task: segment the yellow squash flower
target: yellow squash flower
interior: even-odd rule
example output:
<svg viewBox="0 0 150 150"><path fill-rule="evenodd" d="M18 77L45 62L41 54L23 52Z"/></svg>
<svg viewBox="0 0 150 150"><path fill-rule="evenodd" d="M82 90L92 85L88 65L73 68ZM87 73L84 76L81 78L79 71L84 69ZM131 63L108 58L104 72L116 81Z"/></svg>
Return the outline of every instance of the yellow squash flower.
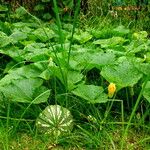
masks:
<svg viewBox="0 0 150 150"><path fill-rule="evenodd" d="M112 98L116 90L116 85L114 83L110 83L108 87L108 97L111 98Z"/></svg>

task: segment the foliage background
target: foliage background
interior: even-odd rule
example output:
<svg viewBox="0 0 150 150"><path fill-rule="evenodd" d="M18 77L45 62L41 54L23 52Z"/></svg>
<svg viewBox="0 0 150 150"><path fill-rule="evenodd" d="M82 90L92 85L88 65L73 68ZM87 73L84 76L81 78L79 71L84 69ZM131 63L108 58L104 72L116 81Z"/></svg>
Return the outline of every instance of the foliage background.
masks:
<svg viewBox="0 0 150 150"><path fill-rule="evenodd" d="M46 106L50 104L58 104L68 109L73 115L75 125L73 133L59 137L57 134L49 139L44 135L42 139L54 144L54 146L61 144L65 146L69 144L78 147L87 147L90 149L111 148L115 149L126 142L126 149L141 147L144 142L139 138L143 137L146 142L149 140L149 119L150 97L149 93L150 87L149 76L150 48L149 50L150 42L148 37L149 27L148 23L149 19L146 9L150 10L148 5L143 5L142 10L124 10L121 8L135 9L135 1L126 1L126 4L118 0L116 4L114 1L101 1L95 0L81 1L80 14L75 11L78 5L73 1L66 0L64 1L59 1L57 6L55 0L43 0L39 1L1 1L0 14L1 19L0 24L0 54L1 72L0 89L1 93L0 98L1 106L0 113L2 129L6 134L0 134L3 136L0 142L3 147L8 150L10 136L24 132L29 131L31 135L35 137L39 136L34 123L39 114L42 113ZM107 86L116 84L117 89L108 99ZM134 139L135 135L141 135ZM19 6L24 5L27 9ZM136 133L132 135L129 131ZM81 144L77 139L81 139ZM147 29L147 31L139 31ZM130 136L127 138L128 132ZM114 84L108 84L113 82Z"/></svg>

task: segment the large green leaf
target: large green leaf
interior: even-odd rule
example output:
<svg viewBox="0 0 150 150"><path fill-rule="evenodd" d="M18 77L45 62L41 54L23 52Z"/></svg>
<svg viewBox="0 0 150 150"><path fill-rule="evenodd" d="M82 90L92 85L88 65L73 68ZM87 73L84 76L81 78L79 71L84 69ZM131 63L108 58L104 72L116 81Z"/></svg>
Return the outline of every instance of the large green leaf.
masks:
<svg viewBox="0 0 150 150"><path fill-rule="evenodd" d="M146 40L144 41L137 41L139 42L135 41L130 42L130 44L126 46L124 46L125 49L128 54L133 54L137 53L146 54L144 53L150 51L150 46L149 48L150 42L150 40Z"/></svg>
<svg viewBox="0 0 150 150"><path fill-rule="evenodd" d="M0 31L0 47L4 47L8 45L12 42L12 39L7 36L4 32Z"/></svg>
<svg viewBox="0 0 150 150"><path fill-rule="evenodd" d="M138 68L139 72L140 71L144 74L148 76L149 76L150 79L150 63L138 63L134 65Z"/></svg>
<svg viewBox="0 0 150 150"><path fill-rule="evenodd" d="M133 33L133 38L135 38L137 40L143 40L147 38L148 34L146 31L141 31Z"/></svg>
<svg viewBox="0 0 150 150"><path fill-rule="evenodd" d="M74 37L73 37L75 41L80 42L78 43L83 44L87 42L92 39L93 36L87 32L82 32L79 34L74 34Z"/></svg>
<svg viewBox="0 0 150 150"><path fill-rule="evenodd" d="M4 86L11 83L12 81L17 80L23 79L26 78L35 78L40 77L40 75L45 69L46 71L47 65L46 63L38 62L30 65L29 65L18 68L11 69L7 72L8 74L3 77L0 81L0 86Z"/></svg>
<svg viewBox="0 0 150 150"><path fill-rule="evenodd" d="M50 73L51 74L59 79L62 83L63 84L66 86L67 83L68 89L69 91L75 88L77 83L79 83L83 78L83 76L80 72L76 71L67 71L67 70L62 68L62 70L56 66L52 66L54 67L50 67L49 71Z"/></svg>
<svg viewBox="0 0 150 150"><path fill-rule="evenodd" d="M141 58L135 57L132 56L130 59L130 62L131 60L132 64L134 64L134 65L137 69L137 70L150 78L150 63L148 63L144 60L147 60L145 58Z"/></svg>
<svg viewBox="0 0 150 150"><path fill-rule="evenodd" d="M105 39L100 39L93 42L93 43L97 45L101 45L102 48L112 48L117 45L121 45L126 42L126 41L127 40L122 37L111 37L113 38Z"/></svg>
<svg viewBox="0 0 150 150"><path fill-rule="evenodd" d="M98 53L100 57L101 53L103 56L103 52L101 52L97 53L95 48L93 52L93 50L90 49L92 48L85 48L80 46L78 47L79 46L74 46L72 52L71 50L71 55L69 64L72 69L75 70L82 70L86 68L91 68L99 66L103 66L101 65L106 63L106 61L104 62L102 62L97 56ZM113 58L113 53L112 55L112 60ZM92 60L95 59L97 60Z"/></svg>
<svg viewBox="0 0 150 150"><path fill-rule="evenodd" d="M90 103L104 103L108 101L107 95L104 93L104 89L102 87L93 85L88 85L80 84L76 89L72 91L73 94L88 101Z"/></svg>
<svg viewBox="0 0 150 150"><path fill-rule="evenodd" d="M102 29L100 28L92 29L94 28L90 29L91 34L97 39L104 39L111 38L114 34L112 28L113 27L107 27Z"/></svg>
<svg viewBox="0 0 150 150"><path fill-rule="evenodd" d="M19 41L27 39L27 34L22 32L18 30L18 31L13 32L9 37L13 40L13 43L17 43Z"/></svg>
<svg viewBox="0 0 150 150"><path fill-rule="evenodd" d="M49 58L49 54L51 50L52 49L45 48L45 44L41 43L30 43L32 44L28 44L24 47L24 51L27 53L24 55L24 57L27 61L31 61L34 62L48 60Z"/></svg>
<svg viewBox="0 0 150 150"><path fill-rule="evenodd" d="M130 30L126 28L122 25L119 26L113 29L114 33L116 34L114 35L122 36L126 35L130 33Z"/></svg>
<svg viewBox="0 0 150 150"><path fill-rule="evenodd" d="M88 62L89 62L88 67L93 68L95 67L100 68L103 66L107 65L114 64L116 59L115 60L115 55L112 53L108 53L98 52L100 53L95 53L91 54L89 59Z"/></svg>
<svg viewBox="0 0 150 150"><path fill-rule="evenodd" d="M45 27L46 28L39 28L34 31L33 34L36 38L41 40L43 42L49 41L48 40L53 38L54 36L55 38L55 34L54 31L50 29Z"/></svg>
<svg viewBox="0 0 150 150"><path fill-rule="evenodd" d="M136 69L132 63L128 61L125 57L123 57L118 60L118 64L109 66L106 66L102 68L101 74L107 81L115 83L118 87L123 88L123 87L132 86L137 83L142 76L142 73L141 73Z"/></svg>
<svg viewBox="0 0 150 150"><path fill-rule="evenodd" d="M33 27L38 28L39 27L39 23L35 22L27 22L29 23L21 22L15 22L17 23L13 23L12 26L15 28L13 29L18 29L16 30L21 29L22 32L22 28L24 31L24 28L28 27L35 28Z"/></svg>
<svg viewBox="0 0 150 150"><path fill-rule="evenodd" d="M18 49L20 48L15 46L11 46L9 47L5 47L7 48L0 49L0 53L4 54L10 57L14 60L18 62L20 62L24 60L24 56L25 52L21 49Z"/></svg>
<svg viewBox="0 0 150 150"><path fill-rule="evenodd" d="M43 86L42 87L43 81L40 79L23 79L19 80L15 80L13 81L9 84L4 86L0 86L0 91L3 92L3 93L7 99L8 99L15 102L32 103L37 104L41 103L46 102L50 94L50 90Z"/></svg>
<svg viewBox="0 0 150 150"><path fill-rule="evenodd" d="M150 81L148 81L145 88L143 92L143 95L148 101L150 104Z"/></svg>
<svg viewBox="0 0 150 150"><path fill-rule="evenodd" d="M83 80L83 76L80 72L74 71L69 71L67 75L67 79L68 83L67 82L68 86L68 90L71 90L75 88L77 83L81 82L82 78Z"/></svg>

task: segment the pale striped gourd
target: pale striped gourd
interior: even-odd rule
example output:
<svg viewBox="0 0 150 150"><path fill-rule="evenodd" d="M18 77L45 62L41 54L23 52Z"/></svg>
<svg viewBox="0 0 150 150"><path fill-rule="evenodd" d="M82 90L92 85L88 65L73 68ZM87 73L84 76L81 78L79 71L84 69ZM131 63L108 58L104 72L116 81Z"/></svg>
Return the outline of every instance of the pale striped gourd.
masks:
<svg viewBox="0 0 150 150"><path fill-rule="evenodd" d="M69 110L61 106L57 105L49 105L42 111L36 121L36 124L37 130L43 133L56 135L60 135L62 133L70 132L72 130L73 126L73 118Z"/></svg>

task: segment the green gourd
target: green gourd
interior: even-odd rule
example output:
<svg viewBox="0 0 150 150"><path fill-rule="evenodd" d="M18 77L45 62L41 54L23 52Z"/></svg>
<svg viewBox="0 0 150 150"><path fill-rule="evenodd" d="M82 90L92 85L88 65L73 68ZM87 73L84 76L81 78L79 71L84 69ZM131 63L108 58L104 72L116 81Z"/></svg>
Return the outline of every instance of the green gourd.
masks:
<svg viewBox="0 0 150 150"><path fill-rule="evenodd" d="M36 126L38 131L42 133L48 134L57 135L57 136L63 133L67 133L71 131L73 127L73 118L69 110L61 106L57 105L48 105L39 115L39 116L36 121Z"/></svg>

